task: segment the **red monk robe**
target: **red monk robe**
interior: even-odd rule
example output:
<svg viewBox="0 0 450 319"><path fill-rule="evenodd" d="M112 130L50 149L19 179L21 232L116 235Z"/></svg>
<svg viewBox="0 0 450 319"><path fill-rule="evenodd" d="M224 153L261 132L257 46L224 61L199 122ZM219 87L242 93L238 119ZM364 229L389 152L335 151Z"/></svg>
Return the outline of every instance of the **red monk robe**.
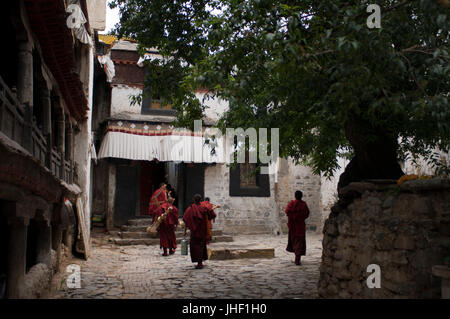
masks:
<svg viewBox="0 0 450 319"><path fill-rule="evenodd" d="M212 221L213 223L215 218L211 220L208 219L207 222L207 243L208 245L212 238ZM213 205L208 201L202 201L200 204L200 205L205 207L210 210L211 210L215 213L213 209Z"/></svg>
<svg viewBox="0 0 450 319"><path fill-rule="evenodd" d="M178 224L178 209L170 203L163 203L157 211L156 217L161 216L168 208L172 208L164 220L159 226L157 230L159 231L160 241L160 248L164 248L164 256L167 256L167 249L169 249L169 254L173 254L177 246L175 232L175 228Z"/></svg>
<svg viewBox="0 0 450 319"><path fill-rule="evenodd" d="M308 218L310 212L306 203L302 200L293 200L288 203L285 212L288 217L288 227L289 231L288 240L288 244L286 250L289 252L294 252L296 257L295 260L296 264L300 264L300 256L305 255L306 251L305 229L305 219Z"/></svg>
<svg viewBox="0 0 450 319"><path fill-rule="evenodd" d="M216 214L212 210L200 205L200 201L191 205L185 212L183 217L186 227L190 229L190 253L192 262L198 262L197 268L202 268L202 261L207 259L207 249L206 245L207 241L207 220L211 220L216 218Z"/></svg>
<svg viewBox="0 0 450 319"><path fill-rule="evenodd" d="M166 186L164 185L155 191L151 197L149 204L149 206L147 215L151 215L155 216L155 214L158 214L159 209L162 204L167 202L168 198L167 196L167 192L165 188Z"/></svg>

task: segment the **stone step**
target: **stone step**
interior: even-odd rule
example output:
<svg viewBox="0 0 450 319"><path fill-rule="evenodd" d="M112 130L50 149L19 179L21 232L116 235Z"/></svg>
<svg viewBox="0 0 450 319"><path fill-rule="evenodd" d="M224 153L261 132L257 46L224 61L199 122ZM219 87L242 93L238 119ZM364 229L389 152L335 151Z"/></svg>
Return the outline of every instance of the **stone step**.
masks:
<svg viewBox="0 0 450 319"><path fill-rule="evenodd" d="M122 231L123 232L145 232L146 231L148 226L150 226L151 225L145 226L128 225L124 225L120 228ZM218 236L223 235L223 231L220 229L213 229L212 234L213 232L213 236ZM180 229L176 231L175 234L182 236L184 232L184 230L180 230ZM188 232L189 234L189 229Z"/></svg>
<svg viewBox="0 0 450 319"><path fill-rule="evenodd" d="M115 237L120 236L121 232L117 230L112 230L108 232L109 235Z"/></svg>
<svg viewBox="0 0 450 319"><path fill-rule="evenodd" d="M159 245L159 242L160 244L159 238L154 238L148 237L146 238L111 238L111 241L115 244L122 246L129 245ZM213 236L211 243L222 242L232 242L234 239L230 236L223 235L221 236ZM177 239L177 243L180 244L183 237L178 237Z"/></svg>
<svg viewBox="0 0 450 319"><path fill-rule="evenodd" d="M148 226L143 225L145 226L128 225L122 225L121 228L122 231L139 232L145 232Z"/></svg>
<svg viewBox="0 0 450 319"><path fill-rule="evenodd" d="M151 236L145 232L137 232L128 231L124 232L120 232L118 235L120 235L118 236L124 239L136 239L147 238L151 238Z"/></svg>
<svg viewBox="0 0 450 319"><path fill-rule="evenodd" d="M222 230L218 229L213 229L212 232L212 236L220 236L225 235ZM184 232L184 230L177 230L176 232L176 236L183 236ZM188 229L187 233L189 236L190 231Z"/></svg>
<svg viewBox="0 0 450 319"><path fill-rule="evenodd" d="M131 230L127 231L115 232L116 233L110 235L114 236L118 236L122 238L132 238L136 239L143 238L150 238L150 236L146 233L145 229L148 227L144 227L144 230L136 230L133 228L127 228ZM214 235L212 236L224 236L222 230L213 230L212 234ZM184 231L175 231L176 237L183 237L184 233ZM186 235L189 236L189 230Z"/></svg>
<svg viewBox="0 0 450 319"><path fill-rule="evenodd" d="M240 259L263 258L275 258L274 248L270 247L266 247L258 245L247 245L225 244L220 243L216 244L211 243L207 249L208 259L213 260L221 260Z"/></svg>
<svg viewBox="0 0 450 319"><path fill-rule="evenodd" d="M152 218L140 218L136 219L131 219L127 221L128 225L137 226L150 226L152 223Z"/></svg>

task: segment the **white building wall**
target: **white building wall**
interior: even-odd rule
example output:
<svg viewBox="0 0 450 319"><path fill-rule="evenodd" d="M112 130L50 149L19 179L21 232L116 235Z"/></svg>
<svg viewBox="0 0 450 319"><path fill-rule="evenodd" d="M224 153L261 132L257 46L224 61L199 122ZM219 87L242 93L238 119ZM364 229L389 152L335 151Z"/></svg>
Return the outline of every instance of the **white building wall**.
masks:
<svg viewBox="0 0 450 319"><path fill-rule="evenodd" d="M130 96L136 96L142 93L142 89L135 87L128 86L124 85L117 85L112 88L111 93L111 116L124 112L140 114L141 112L142 104L138 103L134 105L131 105Z"/></svg>
<svg viewBox="0 0 450 319"><path fill-rule="evenodd" d="M89 54L87 58L89 78L87 85L88 85L88 95L87 99L88 103L88 108L87 119L82 123L80 123L80 131L75 135L74 156L75 160L78 164L78 182L82 192L81 198L86 219L84 222L88 234L88 238L90 237L91 205L91 162L92 158L91 147L91 126L92 116L93 94L94 65L93 62L94 56L92 47L90 47L88 53Z"/></svg>
<svg viewBox="0 0 450 319"><path fill-rule="evenodd" d="M436 174L436 168L429 164L423 157L419 157L415 162L409 158L402 163L402 167L405 174L415 174L420 176L427 175L432 176ZM435 150L437 156L444 165L450 166L450 153L438 150Z"/></svg>
<svg viewBox="0 0 450 319"><path fill-rule="evenodd" d="M340 168L335 171L332 177L328 178L322 175L321 178L321 209L323 221L328 218L329 213L331 208L337 200L337 183L338 185L340 175L344 172L345 168L349 161L339 157L338 162Z"/></svg>
<svg viewBox="0 0 450 319"><path fill-rule="evenodd" d="M205 115L206 117L216 121L221 117L223 113L227 111L229 108L228 102L219 98L212 98L207 95L207 94L198 92L200 93L195 94L197 98L207 106L205 110Z"/></svg>
<svg viewBox="0 0 450 319"><path fill-rule="evenodd" d="M205 196L210 198L211 203L223 205L215 211L217 215L216 221L212 226L222 229L226 232L232 234L246 234L269 233L275 233L279 231L278 210L274 198L274 180L273 175L270 175L270 197L243 197L229 196L229 184L230 180L229 169L225 164L209 165L205 170Z"/></svg>
<svg viewBox="0 0 450 319"><path fill-rule="evenodd" d="M306 222L307 230L320 231L323 221L321 206L321 181L319 176L313 174L312 170L308 167L300 165L296 165L292 159L280 159L280 163L278 173L278 177L276 201L278 206L279 214L278 216L284 233L287 233L287 218L284 211L288 203L295 198L295 191L299 190L303 192L303 199L307 204L310 211L310 215Z"/></svg>

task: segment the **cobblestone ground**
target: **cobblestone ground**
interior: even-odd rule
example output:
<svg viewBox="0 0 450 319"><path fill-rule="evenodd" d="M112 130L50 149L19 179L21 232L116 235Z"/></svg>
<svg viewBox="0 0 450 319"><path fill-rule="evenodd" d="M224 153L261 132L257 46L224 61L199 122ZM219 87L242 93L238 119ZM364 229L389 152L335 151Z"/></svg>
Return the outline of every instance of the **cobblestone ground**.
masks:
<svg viewBox="0 0 450 319"><path fill-rule="evenodd" d="M178 298L182 299L193 298L207 299L212 298L316 298L322 247L322 234L307 234L307 255L303 257L301 266L296 266L293 261L294 254L286 252L287 235L279 236L260 235L234 236L234 244L261 243L275 248L275 258L261 259L207 260L204 268L200 270L194 269L194 264L190 260L190 256L182 256L179 247L174 255L162 258L159 246L117 246L109 244L99 244L97 239L93 244L89 260L72 259L67 262L81 266L81 288L68 288L64 283L65 265L60 273L54 276L52 290L48 298Z"/></svg>

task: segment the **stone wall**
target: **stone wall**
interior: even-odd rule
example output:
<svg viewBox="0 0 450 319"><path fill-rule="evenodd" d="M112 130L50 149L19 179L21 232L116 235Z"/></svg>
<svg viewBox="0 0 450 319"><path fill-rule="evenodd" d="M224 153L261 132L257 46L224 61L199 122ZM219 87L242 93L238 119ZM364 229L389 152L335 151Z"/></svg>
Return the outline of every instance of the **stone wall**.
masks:
<svg viewBox="0 0 450 319"><path fill-rule="evenodd" d="M218 227L222 228L226 232L236 234L240 233L251 234L265 233L278 234L287 234L287 219L284 211L289 201L294 199L295 190L301 190L304 194L304 199L310 209L310 216L306 221L307 229L311 231L321 231L323 222L321 200L321 177L313 174L309 167L295 165L290 161L281 159L276 178L275 174L270 174L270 197L259 197L229 196L229 168L224 164L219 164L207 167L205 171L205 197L209 197L212 203L221 204L221 208L216 210L219 216L216 221ZM276 183L275 178L279 179Z"/></svg>
<svg viewBox="0 0 450 319"><path fill-rule="evenodd" d="M432 179L405 182L401 185L376 183L352 183L340 191L339 198L324 226L322 265L320 269L319 293L322 298L440 298L440 280L431 275L432 266L442 264L445 257L450 256L450 179ZM369 289L367 285L367 277L373 273L367 271L368 264L376 264L380 266L381 274L381 287Z"/></svg>
<svg viewBox="0 0 450 319"><path fill-rule="evenodd" d="M52 277L52 270L46 264L40 263L32 267L29 272L25 276L24 282L23 293L22 298L27 299L33 299L41 297L49 289Z"/></svg>
<svg viewBox="0 0 450 319"><path fill-rule="evenodd" d="M278 207L278 218L279 218L283 233L287 233L287 219L284 211L289 201L294 199L295 190L301 190L303 193L303 199L307 204L310 210L310 215L306 222L307 229L313 231L320 231L322 227L321 192L321 181L320 176L314 175L311 169L305 166L295 165L292 160L280 159L280 162L278 170L278 177L276 197L276 203Z"/></svg>
<svg viewBox="0 0 450 319"><path fill-rule="evenodd" d="M210 166L205 169L205 197L209 197L211 202L215 204L220 204L223 206L215 211L218 216L213 227L215 226L222 229L226 232L232 234L242 234L275 233L279 231L278 211L274 199L274 186L273 175L270 175L270 189L271 197L249 197L229 196L229 167L225 164L219 164Z"/></svg>

